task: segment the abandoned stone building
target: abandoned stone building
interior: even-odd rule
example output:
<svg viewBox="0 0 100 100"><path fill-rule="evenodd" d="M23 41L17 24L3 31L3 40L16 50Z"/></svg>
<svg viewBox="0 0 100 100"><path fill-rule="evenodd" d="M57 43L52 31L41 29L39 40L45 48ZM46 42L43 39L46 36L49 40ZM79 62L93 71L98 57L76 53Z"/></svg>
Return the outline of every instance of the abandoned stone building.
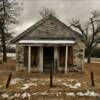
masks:
<svg viewBox="0 0 100 100"><path fill-rule="evenodd" d="M29 73L32 69L42 72L48 72L51 66L53 66L53 70L56 72L64 72L65 74L70 71L83 71L84 69L83 62L84 64L84 53L85 47L83 41L82 43L82 38L80 34L67 26L55 17L51 15L48 16L42 19L34 25L29 28L19 35L10 41L12 43L16 44L16 69L22 70L23 69L27 69Z"/></svg>

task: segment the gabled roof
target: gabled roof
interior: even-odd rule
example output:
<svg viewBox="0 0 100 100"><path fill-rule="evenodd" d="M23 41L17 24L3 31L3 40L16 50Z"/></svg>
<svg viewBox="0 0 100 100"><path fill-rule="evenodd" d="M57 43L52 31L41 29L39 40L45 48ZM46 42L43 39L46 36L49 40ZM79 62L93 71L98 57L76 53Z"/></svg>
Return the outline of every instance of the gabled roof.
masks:
<svg viewBox="0 0 100 100"><path fill-rule="evenodd" d="M81 35L75 31L71 29L71 28L67 26L55 17L51 15L50 15L46 17L41 20L35 24L33 25L22 33L18 35L18 36L11 40L11 43L15 43L19 41L20 40L29 40L44 39L72 39L81 38Z"/></svg>

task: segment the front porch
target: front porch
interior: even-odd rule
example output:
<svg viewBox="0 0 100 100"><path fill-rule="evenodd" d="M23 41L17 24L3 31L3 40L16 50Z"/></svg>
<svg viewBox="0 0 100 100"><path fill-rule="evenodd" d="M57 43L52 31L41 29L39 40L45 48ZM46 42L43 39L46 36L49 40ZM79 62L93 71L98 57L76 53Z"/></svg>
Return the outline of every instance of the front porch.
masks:
<svg viewBox="0 0 100 100"><path fill-rule="evenodd" d="M73 55L73 47L75 43L74 40L30 40L32 41L28 40L23 40L19 41L18 45L21 49L21 51L18 47L16 53L18 57L17 62L18 65L16 66L21 66L28 70L29 74L33 68L34 69L35 69L40 72L48 72L50 71L50 67L53 66L53 71L56 72L64 72L66 75L68 71L71 67L73 67L74 64L72 63L74 62L73 59L74 58Z"/></svg>
<svg viewBox="0 0 100 100"><path fill-rule="evenodd" d="M69 46L68 45L64 46L24 46L24 67L26 67L27 68L29 73L30 73L32 69L35 69L40 72L49 72L51 66L53 66L53 71L56 72L63 72L67 73L71 66L72 68L73 66L73 46Z"/></svg>

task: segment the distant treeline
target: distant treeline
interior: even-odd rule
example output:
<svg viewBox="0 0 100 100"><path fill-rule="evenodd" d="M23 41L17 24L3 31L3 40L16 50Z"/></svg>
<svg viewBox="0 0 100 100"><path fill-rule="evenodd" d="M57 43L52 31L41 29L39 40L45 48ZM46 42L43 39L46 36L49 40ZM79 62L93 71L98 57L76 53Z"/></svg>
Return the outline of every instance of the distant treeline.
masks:
<svg viewBox="0 0 100 100"><path fill-rule="evenodd" d="M11 47L8 47L7 49L7 53L15 53L16 51L16 49ZM0 52L2 52L2 49L0 49Z"/></svg>

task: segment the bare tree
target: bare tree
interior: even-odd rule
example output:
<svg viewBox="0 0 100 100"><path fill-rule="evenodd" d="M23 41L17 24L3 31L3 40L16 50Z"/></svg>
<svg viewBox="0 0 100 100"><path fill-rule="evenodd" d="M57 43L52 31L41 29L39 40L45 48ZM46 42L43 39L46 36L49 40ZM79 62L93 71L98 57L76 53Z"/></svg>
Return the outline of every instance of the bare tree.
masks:
<svg viewBox="0 0 100 100"><path fill-rule="evenodd" d="M86 62L90 63L91 61L91 57L93 49L95 48L100 41L100 13L97 11L95 11L90 14L93 16L90 17L88 22L84 25L83 26L80 22L80 20L74 19L73 18L71 22L70 22L72 30L73 28L78 30L78 31L81 35L83 38L83 40L86 46L87 51L87 55L88 61Z"/></svg>
<svg viewBox="0 0 100 100"><path fill-rule="evenodd" d="M17 20L17 18L19 7L17 7L18 3L16 0L0 0L0 40L2 48L3 56L3 62L6 62L7 61L6 50L6 44L8 40L12 37L12 34L8 32L8 26L11 24L16 24Z"/></svg>
<svg viewBox="0 0 100 100"><path fill-rule="evenodd" d="M43 8L40 12L39 10L39 14L42 15L40 16L44 18L45 17L49 15L51 15L55 16L56 15L54 10L52 9L47 8Z"/></svg>

